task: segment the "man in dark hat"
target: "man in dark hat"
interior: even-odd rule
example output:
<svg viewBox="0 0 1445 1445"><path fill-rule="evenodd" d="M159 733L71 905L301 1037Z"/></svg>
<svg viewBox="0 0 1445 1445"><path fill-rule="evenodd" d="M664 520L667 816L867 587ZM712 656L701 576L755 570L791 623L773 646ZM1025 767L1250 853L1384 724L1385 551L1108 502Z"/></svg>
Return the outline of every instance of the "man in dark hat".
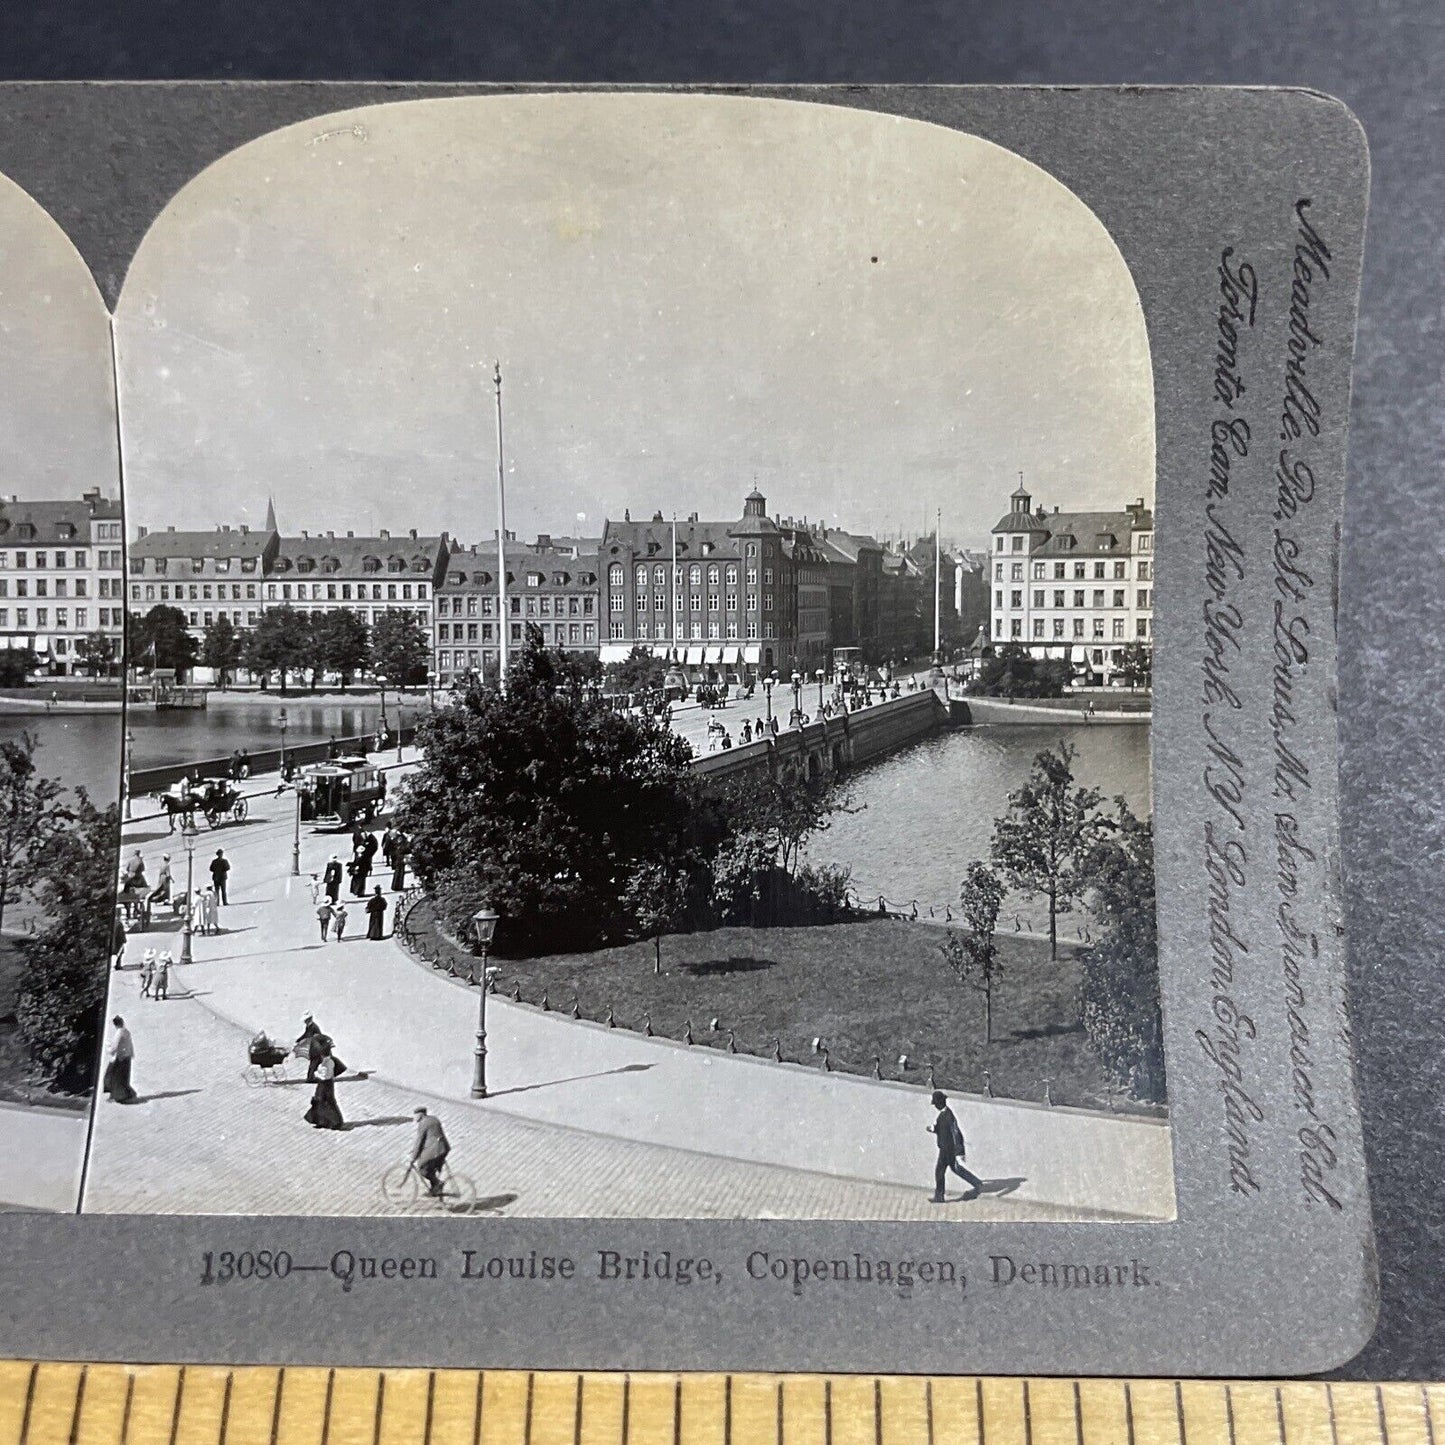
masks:
<svg viewBox="0 0 1445 1445"><path fill-rule="evenodd" d="M935 1183L931 1203L945 1203L945 1183L947 1171L951 1170L971 1186L971 1191L963 1196L964 1201L978 1198L983 1182L963 1165L966 1149L963 1133L943 1091L934 1091L931 1101L938 1113L934 1124L927 1127L929 1131L935 1134L938 1150L935 1168Z"/></svg>

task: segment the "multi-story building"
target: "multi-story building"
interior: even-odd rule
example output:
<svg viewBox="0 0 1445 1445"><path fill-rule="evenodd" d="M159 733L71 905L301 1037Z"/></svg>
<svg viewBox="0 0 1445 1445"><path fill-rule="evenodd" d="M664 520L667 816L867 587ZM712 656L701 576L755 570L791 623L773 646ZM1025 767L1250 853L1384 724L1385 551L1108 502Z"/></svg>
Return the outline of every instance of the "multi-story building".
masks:
<svg viewBox="0 0 1445 1445"><path fill-rule="evenodd" d="M538 537L534 544L522 544L510 533L502 550L507 566L505 625L509 649L521 648L527 626L536 625L546 646L561 651L598 654L601 606L597 555L584 551L589 539ZM470 671L495 677L499 663L499 560L496 540L463 549L453 543L435 594L434 670L443 686Z"/></svg>
<svg viewBox="0 0 1445 1445"><path fill-rule="evenodd" d="M429 636L432 631L435 590L441 580L450 548L448 535L422 536L414 529L400 536L383 529L373 536L328 532L280 538L264 579L264 603L267 608L289 606L308 614L348 607L370 626L388 609L413 613Z"/></svg>
<svg viewBox="0 0 1445 1445"><path fill-rule="evenodd" d="M1130 642L1152 647L1153 515L1141 499L1116 512L1065 513L1032 508L1032 496L1021 486L1012 494L1010 510L993 529L993 595L991 639L996 647L1016 642L1037 655L1071 660L1077 674L1110 682L1120 663L1122 651Z"/></svg>
<svg viewBox="0 0 1445 1445"><path fill-rule="evenodd" d="M783 605L789 617L795 652L783 662L787 672L800 671L810 676L820 668L830 672L831 616L830 571L827 557L813 527L805 519L800 523L790 518L779 523L783 550L791 564L785 573L788 590Z"/></svg>
<svg viewBox="0 0 1445 1445"><path fill-rule="evenodd" d="M105 637L110 656L119 661L124 629L125 596L124 545L121 504L93 488L76 500L22 502L14 495L0 504L0 647L32 649L40 663L55 675L83 671L94 665L82 640L94 633Z"/></svg>
<svg viewBox="0 0 1445 1445"><path fill-rule="evenodd" d="M141 615L162 604L183 612L188 633L200 643L207 628L224 615L240 633L256 626L262 610L264 578L280 544L270 515L267 526L260 530L222 525L211 531L178 531L170 527L156 532L140 526L128 556L130 610Z"/></svg>
<svg viewBox="0 0 1445 1445"><path fill-rule="evenodd" d="M667 520L658 511L649 522L634 522L629 516L605 524L599 557L607 632L600 649L603 662L624 660L636 646L669 659L701 678L709 672L766 673L790 667L799 650L794 618L786 602L795 589L792 560L778 524L768 517L764 495L755 490L746 496L742 518L733 521Z"/></svg>
<svg viewBox="0 0 1445 1445"><path fill-rule="evenodd" d="M825 527L819 529L818 540L828 568L830 600L830 647L859 647L866 662L875 663L883 660L879 630L879 614L882 573L883 547L873 537Z"/></svg>

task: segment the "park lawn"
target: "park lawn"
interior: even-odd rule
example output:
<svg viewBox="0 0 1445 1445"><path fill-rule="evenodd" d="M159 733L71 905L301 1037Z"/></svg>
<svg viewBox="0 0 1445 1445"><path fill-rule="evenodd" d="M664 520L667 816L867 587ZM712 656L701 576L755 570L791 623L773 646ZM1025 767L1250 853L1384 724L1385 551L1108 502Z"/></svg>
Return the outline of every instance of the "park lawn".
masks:
<svg viewBox="0 0 1445 1445"><path fill-rule="evenodd" d="M88 1107L89 1096L54 1091L43 1085L32 1085L29 1051L20 1035L15 1019L16 997L22 961L20 951L13 938L0 934L0 1101L19 1102L42 1102L50 1106L84 1111Z"/></svg>
<svg viewBox="0 0 1445 1445"><path fill-rule="evenodd" d="M1090 1048L1080 1022L1080 972L1072 946L1061 944L1059 961L1050 962L1046 939L1001 935L997 941L1004 971L995 987L992 1043L985 1043L983 995L960 982L944 961L941 926L890 919L868 919L830 925L754 929L734 927L664 937L661 976L653 974L653 944L645 941L588 953L515 959L493 957L497 992L537 1005L545 993L551 1009L571 1013L575 997L584 1018L603 1021L610 1003L616 1025L680 1040L689 1022L696 1045L726 1049L731 1029L737 1051L772 1058L778 1045L785 1060L823 1066L811 1040L821 1038L834 1069L872 1076L876 1057L882 1077L926 1085L931 1061L939 1088L983 1093L987 1069L995 1095L1043 1103L1047 1078L1053 1104L1110 1108L1110 1082ZM1113 1106L1159 1115L1155 1106L1126 1103L1115 1094Z"/></svg>

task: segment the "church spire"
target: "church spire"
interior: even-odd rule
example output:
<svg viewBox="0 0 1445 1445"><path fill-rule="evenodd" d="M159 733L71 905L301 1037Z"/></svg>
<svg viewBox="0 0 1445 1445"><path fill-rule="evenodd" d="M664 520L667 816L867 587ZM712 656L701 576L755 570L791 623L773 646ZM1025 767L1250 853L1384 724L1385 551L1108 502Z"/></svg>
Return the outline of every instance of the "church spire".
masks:
<svg viewBox="0 0 1445 1445"><path fill-rule="evenodd" d="M264 527L267 532L273 533L278 531L274 507L274 503L273 499L268 497L268 502Z"/></svg>

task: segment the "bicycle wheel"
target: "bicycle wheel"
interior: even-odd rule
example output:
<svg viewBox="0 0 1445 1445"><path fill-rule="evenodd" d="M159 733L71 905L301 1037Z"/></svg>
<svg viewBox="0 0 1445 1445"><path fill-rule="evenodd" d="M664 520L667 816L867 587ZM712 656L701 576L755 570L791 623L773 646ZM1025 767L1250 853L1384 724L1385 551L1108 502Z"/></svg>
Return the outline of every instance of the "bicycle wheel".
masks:
<svg viewBox="0 0 1445 1445"><path fill-rule="evenodd" d="M382 1177L381 1188L385 1200L394 1207L410 1207L415 1205L420 1193L420 1181L416 1171L407 1165L398 1164L389 1168Z"/></svg>
<svg viewBox="0 0 1445 1445"><path fill-rule="evenodd" d="M442 1180L443 1192L439 1205L450 1213L471 1213L477 1201L477 1190L475 1184L469 1177L449 1169Z"/></svg>
<svg viewBox="0 0 1445 1445"><path fill-rule="evenodd" d="M242 1073L243 1080L248 1087L254 1088L259 1087L266 1082L265 1071L258 1065L251 1064Z"/></svg>

